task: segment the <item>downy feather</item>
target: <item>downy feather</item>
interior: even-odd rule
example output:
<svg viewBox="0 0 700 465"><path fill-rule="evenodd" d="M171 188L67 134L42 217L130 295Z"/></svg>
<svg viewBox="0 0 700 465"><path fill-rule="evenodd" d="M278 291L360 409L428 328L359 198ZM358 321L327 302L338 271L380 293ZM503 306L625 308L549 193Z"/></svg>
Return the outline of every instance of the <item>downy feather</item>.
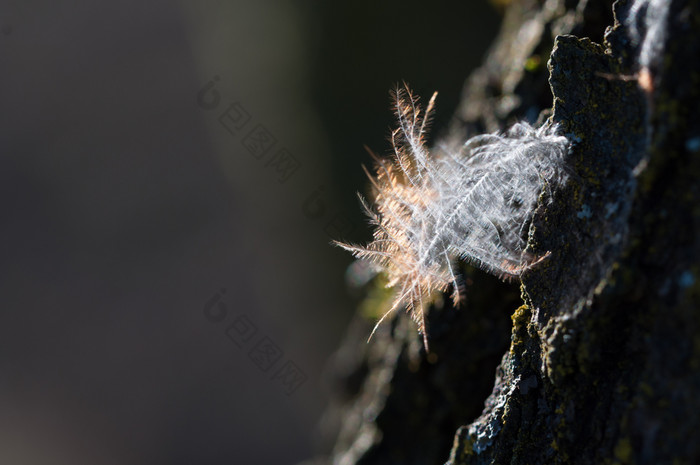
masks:
<svg viewBox="0 0 700 465"><path fill-rule="evenodd" d="M472 137L456 150L438 147L429 152L425 140L436 98L434 93L425 111L419 107L417 99L406 86L396 91L394 107L399 126L392 134L393 160L383 160L375 156L377 173L373 176L365 169L374 189L374 199L371 205L360 195L360 200L374 228L373 241L365 246L337 243L360 259L369 261L388 276L388 286L397 290L395 302L377 324L399 307L406 306L423 334L426 350L428 345L425 329L424 309L432 294L438 291L445 292L452 283L454 298L458 298L460 286L452 264L460 258L503 279L515 278L545 257L526 254L526 230L543 189L555 187L565 181L564 159L567 149L567 138L556 134L556 126L546 126L536 129L526 123L517 123L506 132Z"/></svg>

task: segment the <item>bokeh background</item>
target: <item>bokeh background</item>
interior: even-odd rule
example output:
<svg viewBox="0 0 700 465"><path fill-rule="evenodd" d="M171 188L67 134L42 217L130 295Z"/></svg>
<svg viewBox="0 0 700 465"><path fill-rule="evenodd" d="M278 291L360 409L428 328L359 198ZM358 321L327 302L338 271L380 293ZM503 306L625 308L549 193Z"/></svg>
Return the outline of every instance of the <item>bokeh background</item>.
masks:
<svg viewBox="0 0 700 465"><path fill-rule="evenodd" d="M174 2L6 1L0 2L0 362L0 464L294 464L326 451L333 431L318 431L323 412L332 393L325 372L362 294L349 292L343 276L352 258L328 244L333 239L361 241L370 237L354 193L368 189L360 164L372 164L363 144L384 155L392 120L388 90L404 80L424 98L439 90L435 132L447 127L467 74L479 63L498 30L499 14L486 0L452 2L286 1ZM246 135L260 124L276 144L258 158L246 148ZM248 124L230 133L218 119L232 105L247 112ZM294 390L275 374L289 362L304 373L305 381ZM274 161L283 147L299 167L286 179ZM264 343L276 350L270 367L252 351ZM239 347L230 336L234 324L251 337ZM216 100L198 101L198 93L213 81Z"/></svg>

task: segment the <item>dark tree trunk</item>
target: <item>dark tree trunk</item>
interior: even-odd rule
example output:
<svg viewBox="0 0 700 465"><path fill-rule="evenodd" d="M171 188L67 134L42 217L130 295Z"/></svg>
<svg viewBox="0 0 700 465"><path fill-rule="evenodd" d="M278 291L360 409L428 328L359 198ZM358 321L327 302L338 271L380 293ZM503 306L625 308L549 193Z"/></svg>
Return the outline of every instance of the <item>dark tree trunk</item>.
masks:
<svg viewBox="0 0 700 465"><path fill-rule="evenodd" d="M338 354L336 377L344 395L332 413L343 421L331 462L342 464L615 464L700 464L700 0L617 1L614 20L610 1L560 1L514 2L508 7L502 32L483 66L468 80L455 123L455 130L494 131L518 119L552 117L573 144L569 159L570 183L535 213L528 246L536 252L551 251L549 259L522 276L520 289L465 267L469 287L466 307L453 309L448 299L429 310L427 327L432 351L427 355L410 320L401 314L382 327L369 345L363 341L369 330L359 321Z"/></svg>

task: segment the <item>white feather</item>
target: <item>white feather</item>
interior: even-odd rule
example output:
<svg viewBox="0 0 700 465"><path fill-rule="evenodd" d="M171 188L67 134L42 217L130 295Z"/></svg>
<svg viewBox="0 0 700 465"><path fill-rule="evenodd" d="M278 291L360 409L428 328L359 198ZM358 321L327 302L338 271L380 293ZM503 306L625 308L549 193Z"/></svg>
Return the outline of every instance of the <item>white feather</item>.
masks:
<svg viewBox="0 0 700 465"><path fill-rule="evenodd" d="M377 174L373 177L368 174L376 190L372 207L361 198L363 206L375 227L374 240L365 247L338 243L359 258L374 263L387 274L389 285L397 289L396 301L386 314L405 304L423 332L424 328L423 306L434 291L445 291L451 283L456 294L459 287L451 263L460 258L502 278L516 277L544 257L525 256L527 227L544 187L553 188L565 182L564 158L567 151L568 139L557 134L555 126L536 129L525 123L518 123L503 134L488 134L470 138L456 151L444 149L427 150L425 136L436 95L432 97L424 114L419 107L416 99L407 88L396 92L396 113L400 127L393 133L394 161L377 160Z"/></svg>

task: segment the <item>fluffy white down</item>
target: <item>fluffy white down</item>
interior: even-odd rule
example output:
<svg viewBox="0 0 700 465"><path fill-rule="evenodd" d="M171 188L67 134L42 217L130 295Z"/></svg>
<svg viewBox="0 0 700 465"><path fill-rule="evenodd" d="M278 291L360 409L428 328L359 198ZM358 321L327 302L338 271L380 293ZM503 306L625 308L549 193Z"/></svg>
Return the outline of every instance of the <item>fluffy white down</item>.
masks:
<svg viewBox="0 0 700 465"><path fill-rule="evenodd" d="M405 304L423 332L424 328L424 305L434 291L445 291L451 283L456 294L459 287L452 265L456 259L462 259L502 278L514 278L544 257L525 254L527 229L542 190L552 190L566 181L565 159L569 140L558 134L556 126L533 127L526 123L515 124L507 132L482 135L470 138L457 150L426 148L425 137L435 99L434 95L424 113L418 105L417 101L408 88L396 91L396 110L399 126L393 135L394 160L377 160L376 175L370 177L375 189L372 206L360 198L375 228L374 240L365 246L339 244L357 257L371 262L388 276L389 285L397 289L395 302L385 315Z"/></svg>

